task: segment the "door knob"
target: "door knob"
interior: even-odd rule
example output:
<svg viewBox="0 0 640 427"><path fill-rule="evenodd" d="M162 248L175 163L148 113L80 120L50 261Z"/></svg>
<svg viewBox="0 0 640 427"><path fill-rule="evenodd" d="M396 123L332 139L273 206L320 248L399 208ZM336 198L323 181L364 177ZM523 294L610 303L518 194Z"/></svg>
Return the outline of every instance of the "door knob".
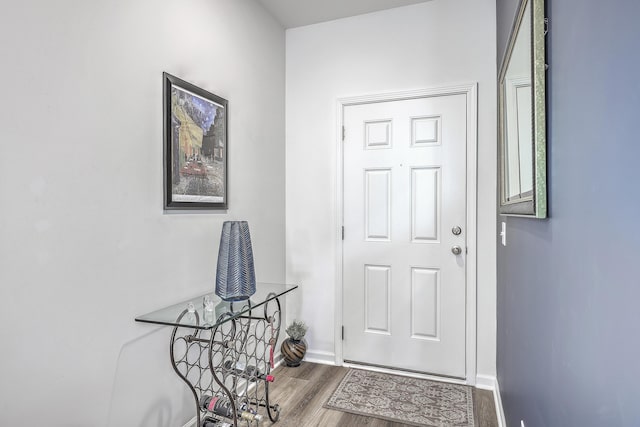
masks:
<svg viewBox="0 0 640 427"><path fill-rule="evenodd" d="M451 252L455 255L460 255L462 253L462 249L461 247L456 245L451 248Z"/></svg>

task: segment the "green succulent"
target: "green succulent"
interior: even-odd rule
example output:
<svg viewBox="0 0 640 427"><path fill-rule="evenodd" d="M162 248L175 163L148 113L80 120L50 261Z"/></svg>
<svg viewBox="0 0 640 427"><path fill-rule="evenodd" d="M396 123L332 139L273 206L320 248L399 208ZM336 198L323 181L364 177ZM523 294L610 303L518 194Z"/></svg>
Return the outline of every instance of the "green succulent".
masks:
<svg viewBox="0 0 640 427"><path fill-rule="evenodd" d="M308 329L307 325L303 322L298 320L294 320L285 330L292 340L300 341L305 335Z"/></svg>

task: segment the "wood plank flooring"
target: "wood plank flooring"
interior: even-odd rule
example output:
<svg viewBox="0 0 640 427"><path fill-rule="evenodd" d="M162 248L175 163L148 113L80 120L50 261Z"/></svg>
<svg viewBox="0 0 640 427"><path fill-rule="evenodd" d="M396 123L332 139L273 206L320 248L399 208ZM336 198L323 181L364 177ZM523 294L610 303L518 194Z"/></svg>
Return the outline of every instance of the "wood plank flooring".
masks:
<svg viewBox="0 0 640 427"><path fill-rule="evenodd" d="M324 404L347 372L348 368L302 362L302 366L295 368L290 368L282 366L273 371L275 382L270 385L270 399L272 403L279 403L281 410L280 421L272 424L268 419L261 424L266 427L312 427L316 426L335 427L367 426L372 427L405 427L405 424L392 422L323 408ZM475 426L480 427L498 427L492 392L474 389L473 393Z"/></svg>

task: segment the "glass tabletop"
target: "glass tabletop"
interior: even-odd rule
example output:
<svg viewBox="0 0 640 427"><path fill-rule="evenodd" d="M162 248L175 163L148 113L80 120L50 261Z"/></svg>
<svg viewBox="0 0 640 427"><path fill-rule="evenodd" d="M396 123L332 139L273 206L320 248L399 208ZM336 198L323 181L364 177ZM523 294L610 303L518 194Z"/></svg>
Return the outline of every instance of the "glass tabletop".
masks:
<svg viewBox="0 0 640 427"><path fill-rule="evenodd" d="M224 301L212 291L170 306L136 317L136 321L141 322L173 326L180 326L201 329L210 329L232 319L246 314L250 311L267 303L296 289L299 285L288 284L256 283L256 292L249 300L233 301Z"/></svg>

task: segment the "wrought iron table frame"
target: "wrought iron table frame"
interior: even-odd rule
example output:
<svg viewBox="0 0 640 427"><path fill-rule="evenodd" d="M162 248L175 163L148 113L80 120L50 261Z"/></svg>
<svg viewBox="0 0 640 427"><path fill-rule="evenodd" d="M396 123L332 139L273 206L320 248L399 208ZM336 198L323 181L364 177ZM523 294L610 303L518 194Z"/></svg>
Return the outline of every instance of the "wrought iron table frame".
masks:
<svg viewBox="0 0 640 427"><path fill-rule="evenodd" d="M169 348L171 364L175 372L187 385L193 394L197 416L196 427L200 427L205 416L221 419L226 418L236 427L241 420L251 425L250 416L265 411L271 421L275 422L279 419L280 411L279 405L270 403L268 377L273 366L273 355L280 331L282 316L280 298L297 288L297 285L284 285L258 283L257 292L250 300L226 302L211 294L207 294L137 317L135 321L173 326ZM203 396L216 396L230 401L231 414L227 418L210 412L200 406ZM214 312L205 312L202 301L206 295L217 304Z"/></svg>

